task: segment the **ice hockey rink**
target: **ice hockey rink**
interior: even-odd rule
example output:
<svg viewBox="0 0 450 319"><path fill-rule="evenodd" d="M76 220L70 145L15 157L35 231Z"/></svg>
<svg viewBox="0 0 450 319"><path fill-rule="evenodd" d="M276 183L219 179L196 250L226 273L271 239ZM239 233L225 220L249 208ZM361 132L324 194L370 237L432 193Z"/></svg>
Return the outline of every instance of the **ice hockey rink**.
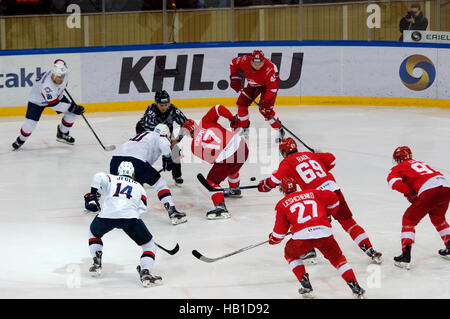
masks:
<svg viewBox="0 0 450 319"><path fill-rule="evenodd" d="M197 173L207 174L210 165L194 160L190 152L190 137L183 138L183 175L185 182L181 187L175 186L170 173L164 173L178 209L187 212L188 223L173 226L153 189L146 185L150 206L144 220L159 245L172 249L178 242L181 250L173 256L158 250L153 272L163 277L163 285L146 289L141 287L136 270L142 250L120 230L115 230L104 236L103 272L101 278L91 278L88 272L91 261L87 240L88 226L96 214L84 212L83 195L90 190L90 180L95 173L108 170L112 152L105 152L80 116L71 131L76 140L75 146L58 143L55 139L59 115L42 116L34 133L19 151L11 152L11 144L17 136L25 117L0 118L0 163L2 175L0 203L1 210L0 235L2 261L0 265L0 298L159 298L182 299L211 298L287 299L302 298L298 293L298 283L285 260L283 251L286 240L276 246L264 245L210 264L198 260L190 253L194 248L209 257L216 257L266 240L273 227L275 203L283 197L276 188L269 193L258 193L256 189L245 190L241 199L229 199L225 202L233 217L227 220L206 220L206 211L213 207L208 193L195 178ZM399 107L301 106L276 107L281 121L309 146L334 153L338 163L332 172L340 185L357 222L365 229L375 248L383 253L383 263L375 266L334 220L333 224L334 234L368 298L450 298L450 262L436 254L444 245L427 216L416 228L416 243L413 247L411 270L394 267L393 257L400 254L401 217L409 203L401 194L390 189L385 181L392 164L392 153L397 145L410 145L415 159L421 160L450 177L450 109ZM241 186L254 184L277 167L279 156L274 139L256 108L251 108L250 158L241 170ZM85 113L87 118L104 144L117 146L134 136L134 126L145 110L141 112L102 113ZM318 265L306 265L317 298L352 298L351 291L335 269L319 253ZM187 116L198 120L208 109L182 109ZM159 170L161 161L154 165Z"/></svg>

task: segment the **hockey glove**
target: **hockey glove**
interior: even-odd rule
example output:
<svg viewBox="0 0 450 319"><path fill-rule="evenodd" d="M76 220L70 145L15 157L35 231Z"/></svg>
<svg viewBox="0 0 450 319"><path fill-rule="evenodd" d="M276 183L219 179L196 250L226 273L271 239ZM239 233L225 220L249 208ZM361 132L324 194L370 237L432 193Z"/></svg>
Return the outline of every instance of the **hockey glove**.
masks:
<svg viewBox="0 0 450 319"><path fill-rule="evenodd" d="M237 114L230 120L230 126L232 129L236 129L240 127L240 121Z"/></svg>
<svg viewBox="0 0 450 319"><path fill-rule="evenodd" d="M234 75L230 76L230 87L238 93L239 93L242 87L242 78L238 75Z"/></svg>
<svg viewBox="0 0 450 319"><path fill-rule="evenodd" d="M96 212L100 211L100 205L99 203L97 194L88 193L84 195L85 204L85 208L90 211L92 212Z"/></svg>
<svg viewBox="0 0 450 319"><path fill-rule="evenodd" d="M284 239L280 238L277 238L273 236L273 233L270 233L269 236L269 244L271 245L275 245L281 243L281 241Z"/></svg>
<svg viewBox="0 0 450 319"><path fill-rule="evenodd" d="M417 194L413 191L410 192L405 194L404 193L405 198L411 203L413 203L417 198Z"/></svg>
<svg viewBox="0 0 450 319"><path fill-rule="evenodd" d="M85 111L84 107L76 104L72 101L70 106L68 110L70 112L74 114L79 115L83 114Z"/></svg>
<svg viewBox="0 0 450 319"><path fill-rule="evenodd" d="M275 114L276 113L272 110L274 106L262 99L260 102L260 104L261 108L259 110L266 120L268 120L272 119Z"/></svg>
<svg viewBox="0 0 450 319"><path fill-rule="evenodd" d="M258 191L261 192L269 192L273 188L267 181L267 179L263 179L265 180L261 180L258 185Z"/></svg>
<svg viewBox="0 0 450 319"><path fill-rule="evenodd" d="M163 166L163 170L166 171L171 171L173 167L173 162L171 156L164 156L163 154L162 158Z"/></svg>

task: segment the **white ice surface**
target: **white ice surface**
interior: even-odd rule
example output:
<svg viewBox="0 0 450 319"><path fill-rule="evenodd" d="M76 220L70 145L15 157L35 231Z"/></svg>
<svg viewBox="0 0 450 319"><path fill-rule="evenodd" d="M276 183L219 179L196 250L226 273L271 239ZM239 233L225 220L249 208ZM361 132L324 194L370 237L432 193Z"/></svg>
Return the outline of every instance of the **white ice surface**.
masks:
<svg viewBox="0 0 450 319"><path fill-rule="evenodd" d="M1 169L0 198L0 298L299 298L297 281L283 257L284 242L277 246L264 245L212 264L201 262L191 255L193 248L210 257L216 257L265 240L272 229L274 219L273 208L282 195L276 189L268 194L246 189L243 198L226 200L232 216L229 220L208 221L205 212L213 207L208 194L195 177L199 171L206 175L210 166L205 163L183 163L183 187L174 186L170 173L164 173L178 208L187 213L188 223L176 226L171 225L165 211L151 188L147 187L150 209L143 219L159 244L171 248L178 242L181 248L178 254L170 256L159 249L153 273L163 276L164 285L146 289L139 285L136 269L142 250L122 232L116 229L104 236L103 274L101 278L91 278L87 271L91 263L87 240L88 227L95 214L84 212L83 194L87 192L93 173L108 170L112 153L103 151L82 118L78 118L70 133L77 139L75 147L59 143L54 139L60 116L42 116L35 131L20 151L12 152L10 145L16 138L24 117L0 118L0 165ZM346 107L278 107L277 111L284 124L311 146L335 153L338 161L333 172L357 221L367 232L375 248L383 253L384 263L375 267L337 223L333 223L335 236L361 284L367 291L367 298L450 298L450 261L439 258L437 251L444 245L427 217L418 225L412 255L412 269L408 271L394 267L392 258L400 253L401 217L408 204L402 195L389 189L385 179L392 165L391 154L397 145L410 145L416 159L423 160L450 177L450 109ZM118 145L133 136L135 124L143 112L85 114L104 143ZM306 266L317 298L351 298L350 290L334 268L320 254L318 265ZM277 161L260 165L254 159L264 161L268 158L257 154L267 145L278 158L273 138L263 136L258 150L253 144L250 148L253 163L246 163L241 170L241 185L253 184L276 167ZM252 127L263 129L266 125L254 106L250 112ZM185 109L186 116L199 119L206 109ZM189 137L183 140L184 162L190 159ZM249 182L252 175L257 181Z"/></svg>

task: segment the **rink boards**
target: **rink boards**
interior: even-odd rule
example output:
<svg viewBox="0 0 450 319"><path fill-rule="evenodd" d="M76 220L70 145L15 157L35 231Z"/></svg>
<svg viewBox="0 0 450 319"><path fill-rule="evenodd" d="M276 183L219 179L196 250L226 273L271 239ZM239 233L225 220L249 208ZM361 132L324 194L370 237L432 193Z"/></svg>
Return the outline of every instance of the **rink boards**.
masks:
<svg viewBox="0 0 450 319"><path fill-rule="evenodd" d="M69 91L78 104L82 104L91 112L127 111L142 110L153 100L155 90L164 89L169 92L174 103L181 107L208 107L219 103L229 106L235 105L237 94L229 86L229 64L235 56L251 53L255 48L261 48L265 54L279 69L280 87L276 105L348 105L450 107L450 45L428 44L410 44L390 42L366 42L279 41L275 42L238 42L128 46L0 51L0 116L10 116L23 115L32 83L51 66L55 59L66 60L70 70Z"/></svg>

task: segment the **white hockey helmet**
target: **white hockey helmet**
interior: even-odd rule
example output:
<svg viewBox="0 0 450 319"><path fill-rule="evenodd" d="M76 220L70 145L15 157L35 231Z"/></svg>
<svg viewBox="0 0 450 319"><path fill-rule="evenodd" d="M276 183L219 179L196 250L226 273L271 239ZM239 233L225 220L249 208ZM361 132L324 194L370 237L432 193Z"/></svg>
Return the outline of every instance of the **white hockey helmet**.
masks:
<svg viewBox="0 0 450 319"><path fill-rule="evenodd" d="M167 125L161 123L161 124L156 125L155 129L154 127L154 132L158 133L160 136L164 136L170 138L171 133Z"/></svg>
<svg viewBox="0 0 450 319"><path fill-rule="evenodd" d="M59 60L55 60L53 67L52 72L53 75L59 77L63 77L67 74L68 70L67 66L64 60L58 59Z"/></svg>
<svg viewBox="0 0 450 319"><path fill-rule="evenodd" d="M118 169L118 175L132 177L130 178L134 178L134 167L132 163L128 161L122 161L119 166Z"/></svg>

